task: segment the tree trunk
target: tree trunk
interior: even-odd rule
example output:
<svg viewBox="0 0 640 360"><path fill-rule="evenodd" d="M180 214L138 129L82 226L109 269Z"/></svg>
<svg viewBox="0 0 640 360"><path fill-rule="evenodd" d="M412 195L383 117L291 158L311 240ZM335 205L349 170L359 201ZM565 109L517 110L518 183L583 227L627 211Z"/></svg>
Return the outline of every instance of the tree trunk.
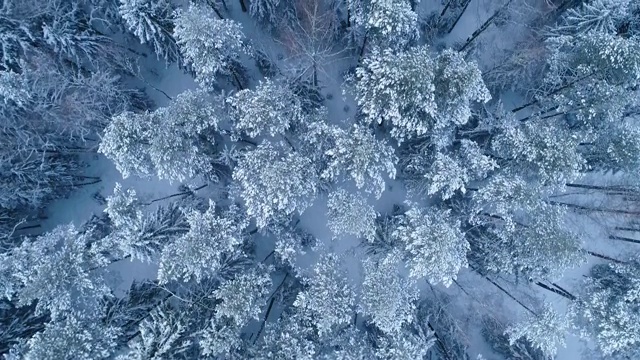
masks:
<svg viewBox="0 0 640 360"><path fill-rule="evenodd" d="M317 66L315 62L314 63L312 67L313 68L312 79L312 83L315 88L319 87L318 86L317 68Z"/></svg>
<svg viewBox="0 0 640 360"><path fill-rule="evenodd" d="M275 295L280 289L283 286L289 275L290 274L286 273L285 276L282 281L274 291L270 297L270 301L264 318L262 322L259 330L254 340L254 344L255 344L263 330L266 322L269 316L270 312L271 311L276 298Z"/></svg>
<svg viewBox="0 0 640 360"><path fill-rule="evenodd" d="M520 305L531 313L535 315L536 315L536 313L528 307L521 302L521 301L516 298L505 289L495 282L489 278L485 276L485 280L486 279L500 290L503 292L513 300L517 302Z"/></svg>
<svg viewBox="0 0 640 360"><path fill-rule="evenodd" d="M640 215L640 212L627 210L611 209L600 208L596 208L580 205L547 200L546 202L553 205L561 205L576 209L597 212L612 213L616 214L633 215Z"/></svg>
<svg viewBox="0 0 640 360"><path fill-rule="evenodd" d="M241 6L242 12L247 12L247 8L245 3L244 0L239 0Z"/></svg>
<svg viewBox="0 0 640 360"><path fill-rule="evenodd" d="M580 5L586 1L584 0L566 0L549 13L544 14L540 17L534 22L533 27L538 28L542 28L546 25L557 22L556 21L564 12L570 8L576 7Z"/></svg>
<svg viewBox="0 0 640 360"><path fill-rule="evenodd" d="M576 297L568 291L562 287L557 284L552 282L551 284L555 287L561 291L562 291L566 294L570 296L574 299L576 299Z"/></svg>
<svg viewBox="0 0 640 360"><path fill-rule="evenodd" d="M615 240L619 240L634 243L640 244L640 240L617 236L611 235L610 234L609 239Z"/></svg>
<svg viewBox="0 0 640 360"><path fill-rule="evenodd" d="M265 263L267 259L268 260L272 255L274 255L275 250L272 250L261 262L261 263ZM256 231L257 233L257 228Z"/></svg>
<svg viewBox="0 0 640 360"><path fill-rule="evenodd" d="M262 322L254 340L254 344L255 344L264 329L264 327L269 315L275 301L275 297L270 300L270 301L264 318Z"/></svg>
<svg viewBox="0 0 640 360"><path fill-rule="evenodd" d="M256 147L258 146L257 142L254 141L246 138L241 138L237 141L242 142L248 144L254 147Z"/></svg>
<svg viewBox="0 0 640 360"><path fill-rule="evenodd" d="M31 225L20 227L15 228L15 231L25 230L29 229L40 228L41 226L41 224L34 224L36 225Z"/></svg>
<svg viewBox="0 0 640 360"><path fill-rule="evenodd" d="M163 94L168 100L172 101L173 99L164 91L151 84L145 79L144 79L141 77L139 77L146 85L159 92Z"/></svg>
<svg viewBox="0 0 640 360"><path fill-rule="evenodd" d="M433 332L434 336L436 339L437 345L440 349L440 351L443 356L446 360L450 360L450 357L449 357L444 343L434 328L428 320L427 322L428 328Z"/></svg>
<svg viewBox="0 0 640 360"><path fill-rule="evenodd" d="M471 296L467 290L462 287L457 281L458 280L452 279L453 283L457 285L459 287L461 291L463 291L466 295L471 297Z"/></svg>
<svg viewBox="0 0 640 360"><path fill-rule="evenodd" d="M287 136L283 134L282 136L287 144L291 147L294 152L297 152L297 150L296 148Z"/></svg>
<svg viewBox="0 0 640 360"><path fill-rule="evenodd" d="M612 192L633 193L638 193L638 191L634 189L618 186L604 186L592 185L572 183L568 183L564 185L568 187L587 189L592 190L600 190L605 192L609 192L614 191Z"/></svg>
<svg viewBox="0 0 640 360"><path fill-rule="evenodd" d="M604 255L590 251L586 251L589 255L614 262L617 263L621 264L625 264L626 262Z"/></svg>
<svg viewBox="0 0 640 360"><path fill-rule="evenodd" d="M212 6L213 11L214 11L219 18L220 20L224 19L224 18L220 12L217 8Z"/></svg>
<svg viewBox="0 0 640 360"><path fill-rule="evenodd" d="M555 106L551 108L537 113L534 113L524 118L519 119L518 121L523 122L524 122L534 117L539 117L538 119L541 120L551 118L557 116L566 114L566 112L559 113L559 112L549 115L545 115L546 114L553 111L557 110L560 106ZM545 116L540 117L542 115L543 115Z"/></svg>
<svg viewBox="0 0 640 360"><path fill-rule="evenodd" d="M192 189L188 191L173 194L158 198L152 200L147 203L142 204L144 205L149 205L153 203L171 198L185 195L189 195L196 191L200 190L208 186L208 184L205 184Z"/></svg>
<svg viewBox="0 0 640 360"><path fill-rule="evenodd" d="M464 6L462 10L452 25L449 29L447 33L451 33L459 21L461 17L462 17L471 1L472 0L468 0L466 4Z"/></svg>
<svg viewBox="0 0 640 360"><path fill-rule="evenodd" d="M451 3L452 5L453 0L449 0L441 12L439 16L439 19L441 19L445 14L450 7Z"/></svg>
<svg viewBox="0 0 640 360"><path fill-rule="evenodd" d="M507 3L500 8L475 31L472 34L466 41L459 51L463 51L482 33L493 23L498 16L502 14L502 13L510 4L514 0L508 0Z"/></svg>
<svg viewBox="0 0 640 360"><path fill-rule="evenodd" d="M640 232L640 228L624 227L616 227L613 229L623 231Z"/></svg>
<svg viewBox="0 0 640 360"><path fill-rule="evenodd" d="M244 87L240 81L235 71L232 70L232 75L235 83L239 90L244 90Z"/></svg>
<svg viewBox="0 0 640 360"><path fill-rule="evenodd" d="M224 18L218 8L218 1L220 1L225 11L229 11L225 0L210 0L206 0L206 4L212 9L213 9L216 14L220 19L224 19Z"/></svg>
<svg viewBox="0 0 640 360"><path fill-rule="evenodd" d="M575 300L575 297L569 294L565 294L563 291L556 289L550 287L540 282L536 282L535 284L542 288L557 294L566 298L572 301Z"/></svg>
<svg viewBox="0 0 640 360"><path fill-rule="evenodd" d="M368 39L368 31L367 31L364 36L364 38L362 46L359 52L358 59L358 64L360 64L360 62L364 53Z"/></svg>
<svg viewBox="0 0 640 360"><path fill-rule="evenodd" d="M567 84L562 86L557 89L550 92L544 95L545 97L548 96L556 94L565 89L569 88L575 84L592 76L595 75L595 72L589 74L577 79L572 81ZM515 113L526 108L539 103L539 99L537 99L530 102L515 108L510 111L513 113Z"/></svg>
<svg viewBox="0 0 640 360"><path fill-rule="evenodd" d="M54 186L53 188L66 188L70 187L73 188L82 186L95 184L100 182L103 180L99 179L91 182L81 183L66 184Z"/></svg>
<svg viewBox="0 0 640 360"><path fill-rule="evenodd" d="M469 267L477 273L495 286L509 297L531 313L531 314L536 315L536 313L519 300L516 298L505 289L487 276L484 275L480 273L477 269L470 265Z"/></svg>

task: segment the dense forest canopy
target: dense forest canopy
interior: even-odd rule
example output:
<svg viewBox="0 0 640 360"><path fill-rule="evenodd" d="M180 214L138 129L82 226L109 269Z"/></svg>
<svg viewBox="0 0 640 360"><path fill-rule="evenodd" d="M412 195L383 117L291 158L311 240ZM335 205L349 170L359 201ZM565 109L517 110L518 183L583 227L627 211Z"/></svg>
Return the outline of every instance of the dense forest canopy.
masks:
<svg viewBox="0 0 640 360"><path fill-rule="evenodd" d="M640 1L629 0L0 0L0 354L6 359L362 359L638 359L640 354Z"/></svg>

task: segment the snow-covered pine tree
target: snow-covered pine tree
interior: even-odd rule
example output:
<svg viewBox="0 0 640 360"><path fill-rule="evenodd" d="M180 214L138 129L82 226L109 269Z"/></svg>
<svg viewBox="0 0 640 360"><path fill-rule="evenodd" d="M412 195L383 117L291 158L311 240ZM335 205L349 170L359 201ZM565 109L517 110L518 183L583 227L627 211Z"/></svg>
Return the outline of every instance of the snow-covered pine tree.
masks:
<svg viewBox="0 0 640 360"><path fill-rule="evenodd" d="M32 39L36 43L40 41L44 42L57 57L60 62L71 68L89 66L93 67L93 70L99 68L118 70L127 56L111 37L107 36L104 32L104 26L119 27L122 20L118 11L118 1L98 1L72 0L70 1L43 1L43 9L36 10L42 18L33 18L38 40ZM35 48L42 47L39 43ZM27 58L30 54L25 54Z"/></svg>
<svg viewBox="0 0 640 360"><path fill-rule="evenodd" d="M600 129L606 123L620 121L626 109L631 105L637 103L635 89L640 78L640 42L635 38L629 38L605 32L592 31L584 34L554 36L546 40L549 53L547 62L549 69L545 77L545 88L538 98L529 104L539 104L543 111L566 115L570 125L586 129Z"/></svg>
<svg viewBox="0 0 640 360"><path fill-rule="evenodd" d="M495 352L509 359L536 360L547 360L548 358L540 349L536 347L524 337L510 342L509 337L505 332L506 326L499 320L492 315L485 315L482 319L482 328L481 332L483 337Z"/></svg>
<svg viewBox="0 0 640 360"><path fill-rule="evenodd" d="M21 60L26 54L34 51L36 47L35 40L35 26L32 22L34 17L38 17L37 9L35 1L26 1L20 7L10 6L3 6L0 10L2 17L2 21L0 21L0 41L1 57L0 70L19 72L21 67Z"/></svg>
<svg viewBox="0 0 640 360"><path fill-rule="evenodd" d="M89 249L90 233L80 233L72 224L58 227L33 239L26 239L8 253L1 254L0 269L1 294L9 299L17 298L19 305L28 305L37 301L36 314L42 314L49 311L54 321L67 315L68 312L80 309L89 313L99 311L101 298L110 296L111 292L99 272L89 270L105 265L105 259L99 256L94 256Z"/></svg>
<svg viewBox="0 0 640 360"><path fill-rule="evenodd" d="M363 59L361 67L356 68L356 82L355 86L356 100L365 116L367 122L380 124L384 122L393 124L392 135L400 141L413 137L425 135L431 128L423 119L424 114L436 115L435 87L433 83L435 77L434 64L429 51L426 47L415 47L408 51L397 54L388 49L382 51L375 49Z"/></svg>
<svg viewBox="0 0 640 360"><path fill-rule="evenodd" d="M352 194L343 189L339 189L329 194L327 206L328 226L336 238L341 235L352 235L358 237L362 237L370 241L374 239L376 227L375 222L377 213L371 205L367 203L366 198L359 194Z"/></svg>
<svg viewBox="0 0 640 360"><path fill-rule="evenodd" d="M324 254L317 262L313 269L313 273L309 278L307 287L297 295L294 305L301 310L309 313L318 332L321 337L329 334L336 328L350 323L353 317L355 308L355 293L345 274L339 257L335 254Z"/></svg>
<svg viewBox="0 0 640 360"><path fill-rule="evenodd" d="M416 204L407 203L409 210L401 217L392 234L401 247L410 270L410 276L417 278L426 277L428 282L434 284L442 283L448 287L456 277L460 269L467 266L467 261L466 257L469 250L469 244L460 228L460 221L453 218L450 210L428 209L422 209Z"/></svg>
<svg viewBox="0 0 640 360"><path fill-rule="evenodd" d="M105 130L98 150L112 160L125 178L131 175L146 177L156 174L159 178L181 182L199 175L214 176L212 160L205 156L215 154L215 135L221 115L219 109L204 89L193 91L188 90L177 97L169 106L140 114L127 111L115 116Z"/></svg>
<svg viewBox="0 0 640 360"><path fill-rule="evenodd" d="M485 155L478 145L474 142L463 138L461 145L455 158L453 158L440 152L436 153L436 160L424 176L424 178L429 180L431 183L427 193L431 195L441 191L444 200L453 196L456 191L466 192L466 185L470 182L484 179L490 172L498 167L497 162L493 159Z"/></svg>
<svg viewBox="0 0 640 360"><path fill-rule="evenodd" d="M397 360L405 360L424 359L427 355L435 342L435 338L430 335L433 333L427 334L417 331L411 328L403 328L401 331L382 337L378 340L378 347L375 354L377 359L382 360L390 359Z"/></svg>
<svg viewBox="0 0 640 360"><path fill-rule="evenodd" d="M118 341L120 345L139 335L139 329L140 321L151 314L153 310L163 303L169 298L170 294L158 286L155 280L144 279L140 281L134 280L126 293L122 295L108 298L103 301L105 312L101 314L103 323L107 325L112 326L120 330Z"/></svg>
<svg viewBox="0 0 640 360"><path fill-rule="evenodd" d="M539 315L529 315L524 321L511 325L505 330L505 334L508 335L510 345L514 345L519 339L524 338L530 342L535 347L539 349L549 358L553 358L560 347L566 347L565 336L569 328L569 324L568 319L560 314L547 303Z"/></svg>
<svg viewBox="0 0 640 360"><path fill-rule="evenodd" d="M236 86L243 88L237 77L238 65L240 55L248 51L244 41L244 36L241 25L233 20L225 19L217 19L212 10L203 6L190 5L187 10L180 10L176 12L176 16L174 34L186 64L192 67L196 75L196 81L204 87L208 87L214 85L220 75L235 77Z"/></svg>
<svg viewBox="0 0 640 360"><path fill-rule="evenodd" d="M357 33L361 34L360 44L363 48L368 41L375 46L383 48L389 48L402 49L419 37L418 24L418 15L413 11L408 0L351 0L346 3L351 16L350 20L351 24L352 32L359 28L363 28Z"/></svg>
<svg viewBox="0 0 640 360"><path fill-rule="evenodd" d="M427 334L431 331L438 341L432 349L436 356L442 358L471 360L467 352L469 345L468 340L462 325L453 313L452 297L440 291L436 287L432 287L433 291L428 291L425 298L418 302L416 320L411 328L422 328L418 333Z"/></svg>
<svg viewBox="0 0 640 360"><path fill-rule="evenodd" d="M529 279L553 279L563 275L565 271L580 265L586 260L580 239L576 233L565 226L567 208L554 204L550 204L543 199L543 190L539 185L531 184L514 175L497 175L473 194L474 210L469 220L477 228L469 232L471 244L471 260L484 271L524 276Z"/></svg>
<svg viewBox="0 0 640 360"><path fill-rule="evenodd" d="M168 305L161 305L151 310L148 314L143 317L138 326L138 334L128 342L128 347L127 351L117 357L116 360L139 360L173 358L184 354L192 342L189 338L192 336L187 311L181 313L175 309Z"/></svg>
<svg viewBox="0 0 640 360"><path fill-rule="evenodd" d="M67 193L76 183L80 182L78 176L81 170L81 165L76 157L70 154L58 153L54 145L40 142L37 137L30 134L18 133L10 130L0 133L0 141L6 148L0 149L0 208L10 211L40 208L52 200ZM25 139L15 136L26 135Z"/></svg>
<svg viewBox="0 0 640 360"><path fill-rule="evenodd" d="M492 140L490 153L498 158L503 167L528 177L532 177L544 185L563 187L567 182L571 182L580 177L586 169L586 163L580 153L579 148L582 138L579 133L574 132L562 126L536 119L528 120L524 124L512 118L512 121L505 121L497 135Z"/></svg>
<svg viewBox="0 0 640 360"><path fill-rule="evenodd" d="M183 212L176 203L171 203L166 206L159 206L153 210L145 212L143 208L144 204L138 199L134 190L130 189L123 190L120 183L116 183L113 194L106 198L107 205L104 211L108 216L113 227L112 232L98 242L93 251L109 254L115 260L129 258L147 262L152 262L160 254L164 247L173 242L175 238L186 233L189 227Z"/></svg>
<svg viewBox="0 0 640 360"><path fill-rule="evenodd" d="M249 222L235 205L222 212L216 210L216 205L210 200L208 209L204 212L196 210L191 210L186 213L186 219L189 225L189 231L165 247L161 253L158 275L159 282L179 281L188 282L192 280L199 282L208 277L223 279L233 274L237 266L242 264L243 253L239 246L244 242L244 230L248 227Z"/></svg>
<svg viewBox="0 0 640 360"><path fill-rule="evenodd" d="M267 228L276 238L274 251L276 255L283 264L287 264L295 268L297 266L295 261L297 256L306 254L306 249L314 245L317 239L314 236L304 229L298 226L297 223L291 223L289 218L285 218L283 222L277 222Z"/></svg>
<svg viewBox="0 0 640 360"><path fill-rule="evenodd" d="M336 134L343 134L344 131L336 126L327 123L328 115L327 109L323 107L316 112L310 113L306 121L303 125L296 133L300 141L298 150L307 157L311 159L319 171L319 175L329 170L328 169L330 160L327 155L330 150L336 148ZM321 177L320 180L319 188L323 190L327 191L333 187L333 179Z"/></svg>
<svg viewBox="0 0 640 360"><path fill-rule="evenodd" d="M355 85L356 100L369 123L386 123L392 126L391 134L400 142L413 138L434 135L432 142L440 148L450 145L451 141L450 128L466 124L471 115L470 107L472 102L487 102L492 97L483 82L480 71L475 63L465 61L463 55L452 50L445 50L434 59L427 47L419 46L397 54L388 49L383 51L375 50L362 60L362 65L356 68Z"/></svg>
<svg viewBox="0 0 640 360"><path fill-rule="evenodd" d="M100 57L107 58L113 53L113 49L110 38L103 35L99 35L93 28L79 25L87 20L79 10L76 3L67 8L67 12L64 17L48 24L44 23L42 26L42 35L45 41L61 59L67 60L76 64L90 63L94 65L109 65Z"/></svg>
<svg viewBox="0 0 640 360"><path fill-rule="evenodd" d="M91 6L90 11L88 11L88 18L89 22L94 28L99 29L101 24L106 25L113 29L123 29L122 19L119 12L119 7L120 3L118 1L108 0L81 0L82 4L90 4Z"/></svg>
<svg viewBox="0 0 640 360"><path fill-rule="evenodd" d="M270 292L272 283L270 276L270 269L265 267L256 267L237 275L233 279L227 280L220 285L221 286L212 293L213 297L221 301L216 307L216 318L230 318L239 327L245 326L249 321L253 319L257 320L266 302L267 296Z"/></svg>
<svg viewBox="0 0 640 360"><path fill-rule="evenodd" d="M140 114L127 111L113 117L111 122L107 127L101 141L98 151L102 153L108 158L115 163L116 167L125 179L131 175L148 177L152 174L154 169L149 152L149 146L151 142L151 113L147 112Z"/></svg>
<svg viewBox="0 0 640 360"><path fill-rule="evenodd" d="M334 181L338 180L344 175L354 180L357 188L373 193L378 199L386 189L386 183L383 175L386 174L390 179L394 179L396 174L395 166L397 159L393 147L382 139L377 139L370 129L365 126L354 124L347 132L337 127L329 127L328 130L332 137L333 144L325 153L328 160L327 166L320 175L324 179Z"/></svg>
<svg viewBox="0 0 640 360"><path fill-rule="evenodd" d="M0 69L19 72L30 66L32 56L49 56L63 66L70 68L91 64L98 67L111 68L116 66L114 59L123 55L114 44L113 40L99 31L101 25L116 26L120 19L117 1L80 0L60 1L44 1L32 0L18 1L5 1L0 9L1 22L0 20Z"/></svg>
<svg viewBox="0 0 640 360"><path fill-rule="evenodd" d="M262 301L254 302L257 298L267 293L264 287L269 285L263 281L269 279L269 273L256 275L253 280L245 279L238 282L229 278L223 279L212 277L197 281L162 284L161 289L168 295L167 300L174 296L179 298L181 302L162 301L150 315L157 319L150 319L148 336L149 340L141 344L144 351L153 351L157 353L156 358L194 358L213 357L236 358L238 352L243 346L242 332L245 324L236 324L234 317L247 319L251 312L255 312L254 307L261 306ZM234 296L236 300L243 298L250 303L234 302ZM142 353L135 360L149 358ZM218 306L223 313L218 315ZM142 338L138 337L135 341L141 342ZM255 279L262 284L252 283ZM259 285L254 290L251 285ZM141 336L143 329L141 325L140 330ZM232 288L240 291L235 293Z"/></svg>
<svg viewBox="0 0 640 360"><path fill-rule="evenodd" d="M438 54L435 59L434 79L433 79L437 112L434 118L434 130L445 130L450 127L456 127L464 125L468 122L472 115L471 110L472 103L487 103L492 97L482 78L482 74L476 62L465 60L464 53L446 49ZM441 148L449 144L434 140L437 147Z"/></svg>
<svg viewBox="0 0 640 360"><path fill-rule="evenodd" d="M141 217L141 205L136 195L135 189L123 189L120 183L116 183L112 195L106 198L106 207L104 211L108 216L112 224L116 229L124 227L131 223L132 219Z"/></svg>
<svg viewBox="0 0 640 360"><path fill-rule="evenodd" d="M575 323L584 335L592 338L605 356L632 354L640 342L640 262L637 258L633 258L625 263L612 263L595 265L585 279L577 300L571 304L570 313Z"/></svg>
<svg viewBox="0 0 640 360"><path fill-rule="evenodd" d="M115 352L117 345L117 339L120 329L105 325L97 315L75 309L68 311L60 318L47 324L44 331L37 333L27 341L25 350L21 358L26 360L49 359L67 359L71 357L78 359L109 359Z"/></svg>
<svg viewBox="0 0 640 360"><path fill-rule="evenodd" d="M237 352L243 348L242 329L236 325L231 321L225 322L216 318L212 318L208 327L198 333L198 345L201 349L201 353L206 356L222 356L226 358L237 358Z"/></svg>
<svg viewBox="0 0 640 360"><path fill-rule="evenodd" d="M360 304L360 311L371 318L372 323L385 333L391 334L400 331L403 325L411 323L415 317L416 301L420 296L413 280L403 279L398 270L400 256L395 252L377 261L370 259L364 260L364 279L362 285L362 296Z"/></svg>
<svg viewBox="0 0 640 360"><path fill-rule="evenodd" d="M178 60L180 55L177 44L172 34L174 30L174 15L175 7L170 0L120 0L120 4L119 11L126 24L128 29L139 39L142 44L147 43L151 45L158 57L170 63Z"/></svg>
<svg viewBox="0 0 640 360"><path fill-rule="evenodd" d="M261 135L267 135L273 137L284 134L290 127L298 125L303 121L304 115L301 101L293 91L285 84L268 79L259 83L255 90L244 89L234 94L226 100L231 109L231 118L236 131L240 134L245 134L252 138Z"/></svg>
<svg viewBox="0 0 640 360"><path fill-rule="evenodd" d="M585 34L592 31L597 32L602 32L614 34L619 32L624 23L628 21L631 15L630 10L630 6L631 0L590 0L592 1L582 3L577 7L568 9L562 16L559 23L551 30L554 34L560 35L567 34Z"/></svg>
<svg viewBox="0 0 640 360"><path fill-rule="evenodd" d="M366 248L367 254L373 257L384 257L400 248L402 246L397 242L397 238L393 236L393 234L400 220L400 214L406 210L399 206L394 206L393 213L391 214L386 214L378 216L375 223L375 234L373 240L366 242L363 244Z"/></svg>
<svg viewBox="0 0 640 360"><path fill-rule="evenodd" d="M636 156L640 153L640 128L632 122L636 119L627 119L629 120L611 123L593 135L588 143L583 146L580 150L588 165L592 169L605 171L610 170L615 172L622 171L629 173L635 173L640 167L640 157Z"/></svg>
<svg viewBox="0 0 640 360"><path fill-rule="evenodd" d="M283 143L272 144L268 142L262 142L255 149L244 154L233 172L233 179L238 182L239 194L245 203L247 214L256 219L258 227L263 228L274 218L283 214L287 216L297 213L301 213L310 206L314 198L318 181L318 176L311 160L297 152L293 152Z"/></svg>
<svg viewBox="0 0 640 360"><path fill-rule="evenodd" d="M359 329L355 326L351 326L331 333L321 352L316 358L323 360L355 360L374 359L375 356L373 344L368 337L368 333Z"/></svg>
<svg viewBox="0 0 640 360"><path fill-rule="evenodd" d="M254 0L250 2L249 10L251 15L257 19L261 21L265 22L271 26L277 26L283 15L278 11L283 9L279 5L281 4L281 0Z"/></svg>
<svg viewBox="0 0 640 360"><path fill-rule="evenodd" d="M315 330L312 319L303 312L289 311L284 313L278 320L266 324L264 334L257 345L250 349L250 357L260 360L280 359L285 360L313 360L320 351L320 345L315 340Z"/></svg>
<svg viewBox="0 0 640 360"><path fill-rule="evenodd" d="M10 70L8 71L2 71L0 74L0 95L6 108L2 111L7 115L7 109L13 110L14 109L23 109L29 100L30 96L29 92L24 86L26 82L25 76L21 73Z"/></svg>
<svg viewBox="0 0 640 360"><path fill-rule="evenodd" d="M636 36L636 37L640 35L640 16L637 15L640 14L640 4L633 1L629 3L629 16L628 20L624 23L622 28L620 32L625 35L632 36Z"/></svg>
<svg viewBox="0 0 640 360"><path fill-rule="evenodd" d="M496 174L492 177L476 191L472 193L472 198L470 222L474 224L481 224L488 221L500 220L502 225L508 228L515 228L517 220L516 215L521 212L532 214L539 212L543 212L551 205L545 204L544 197L550 193L538 183L532 182L528 182L521 176L516 173L505 172Z"/></svg>
<svg viewBox="0 0 640 360"><path fill-rule="evenodd" d="M1 298L0 303L0 353L5 354L9 353L10 348L19 344L39 332L43 330L46 324L49 320L48 314L38 315L35 314L35 303L28 306L18 306L5 298Z"/></svg>
<svg viewBox="0 0 640 360"><path fill-rule="evenodd" d="M218 124L224 116L221 109L215 102L220 99L213 98L206 92L202 90L188 90L180 94L176 98L169 106L155 110L153 114L154 122L152 130L153 134L149 149L149 155L159 178L173 180L181 182L192 178L198 175L215 178L213 162L210 157L216 154L216 148Z"/></svg>
<svg viewBox="0 0 640 360"><path fill-rule="evenodd" d="M490 172L499 167L496 160L486 155L476 142L466 139L461 139L459 145L446 151L433 149L429 144L421 143L412 146L408 146L401 157L401 167L410 189L419 194L433 195L439 193L444 200L451 198L458 192L466 193L466 186L471 182L485 179Z"/></svg>
<svg viewBox="0 0 640 360"><path fill-rule="evenodd" d="M29 136L29 141L44 142L59 148L85 146L86 137L102 130L112 116L128 108L131 104L131 96L137 92L123 88L120 77L107 70L97 69L93 72L79 71L75 68L68 69L49 55L33 55L19 73L9 72L0 72L0 98L4 105L0 111L6 119L0 124L0 128L20 133L19 138Z"/></svg>

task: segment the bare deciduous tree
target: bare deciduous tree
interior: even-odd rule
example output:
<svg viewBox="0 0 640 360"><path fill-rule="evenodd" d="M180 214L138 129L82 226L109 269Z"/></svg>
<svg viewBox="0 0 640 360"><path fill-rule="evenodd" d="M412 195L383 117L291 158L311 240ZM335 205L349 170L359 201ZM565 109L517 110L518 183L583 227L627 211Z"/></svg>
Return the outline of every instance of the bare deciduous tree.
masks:
<svg viewBox="0 0 640 360"><path fill-rule="evenodd" d="M301 79L306 76L310 76L313 85L318 86L319 82L318 77L320 73L326 74L325 68L329 64L341 59L340 55L347 50L337 46L339 19L334 11L321 0L296 0L293 9L295 15L293 19L284 21L281 25L280 37L275 39L288 51L287 65L298 74L297 78Z"/></svg>

